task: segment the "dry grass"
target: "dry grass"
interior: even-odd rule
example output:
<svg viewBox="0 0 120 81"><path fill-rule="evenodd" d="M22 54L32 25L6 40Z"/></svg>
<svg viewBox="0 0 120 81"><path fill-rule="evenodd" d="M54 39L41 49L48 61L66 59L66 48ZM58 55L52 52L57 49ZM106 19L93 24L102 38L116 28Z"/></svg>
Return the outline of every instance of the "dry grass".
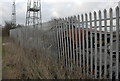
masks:
<svg viewBox="0 0 120 81"><path fill-rule="evenodd" d="M33 49L24 49L17 44L13 42L14 41L9 38L5 39L6 40L10 40L6 42L9 44L3 46L4 50L3 59L3 79L79 79L83 78L84 79L89 78L80 73L80 68L78 71L78 69L72 72L68 71L68 69L66 69L63 65L62 67L62 63L58 63L55 61L50 57L50 53L49 51L39 50L40 51Z"/></svg>

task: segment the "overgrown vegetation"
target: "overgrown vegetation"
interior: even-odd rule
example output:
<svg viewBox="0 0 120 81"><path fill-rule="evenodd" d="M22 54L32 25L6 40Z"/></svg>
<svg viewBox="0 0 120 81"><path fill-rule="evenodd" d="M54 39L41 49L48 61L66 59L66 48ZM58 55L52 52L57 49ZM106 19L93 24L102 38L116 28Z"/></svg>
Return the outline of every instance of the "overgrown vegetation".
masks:
<svg viewBox="0 0 120 81"><path fill-rule="evenodd" d="M42 48L38 50L34 49L27 49L22 47L12 39L9 37L10 33L10 29L14 29L12 26L11 22L5 22L5 28L4 26L2 34L3 36L3 41L1 42L5 43L3 45L2 54L3 52L3 57L2 74L2 78L5 79L83 79L89 78L82 74L81 73L80 67L78 70L75 66L76 69L73 71L72 72L68 70L68 69L63 66L62 62L57 62L50 56L52 52L48 51L50 50L45 50Z"/></svg>
<svg viewBox="0 0 120 81"><path fill-rule="evenodd" d="M5 53L4 51L3 58L3 79L79 79L83 78L84 79L89 78L80 73L80 69L78 70L73 71L75 72L71 72L66 68L61 64L63 63L55 62L50 56L49 57L50 53L49 51L45 51L42 49L38 51L39 50L31 49L23 49L23 47L20 47L18 43L17 45L13 40L9 38L5 38L4 42L8 42L3 46Z"/></svg>

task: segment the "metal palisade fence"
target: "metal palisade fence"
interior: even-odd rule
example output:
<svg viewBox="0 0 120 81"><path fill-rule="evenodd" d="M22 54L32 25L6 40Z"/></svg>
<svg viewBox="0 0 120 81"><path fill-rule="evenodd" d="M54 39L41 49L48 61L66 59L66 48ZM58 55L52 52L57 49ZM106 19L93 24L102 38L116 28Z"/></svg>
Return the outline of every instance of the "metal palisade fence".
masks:
<svg viewBox="0 0 120 81"><path fill-rule="evenodd" d="M74 70L74 67L81 68L81 73L82 73L94 79L119 79L120 77L120 16L119 9L117 6L115 10L114 11L111 7L107 12L106 8L104 11L100 11L87 14L88 13L76 16L68 17L59 19L55 19L55 20L44 24L46 25L41 28L47 28L43 30L42 30L38 28L27 27L17 28L10 31L12 37L20 43L20 45L31 48L35 48L38 49L42 47L44 47L44 49L50 50L53 54L54 58L62 62L63 62L64 66L71 70L71 71Z"/></svg>

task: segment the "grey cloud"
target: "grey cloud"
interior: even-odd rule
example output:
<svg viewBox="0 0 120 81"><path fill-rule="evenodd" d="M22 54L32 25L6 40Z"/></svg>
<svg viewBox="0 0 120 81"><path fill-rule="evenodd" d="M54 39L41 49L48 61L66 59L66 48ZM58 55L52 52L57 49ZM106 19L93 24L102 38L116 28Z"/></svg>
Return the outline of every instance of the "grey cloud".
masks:
<svg viewBox="0 0 120 81"><path fill-rule="evenodd" d="M72 0L69 2L53 3L47 3L43 2L42 5L42 17L43 21L47 21L56 16L55 14L54 16L54 11L57 15L58 13L58 17L66 17L79 14L91 12L100 10L104 10L105 8L109 9L110 7L115 8L115 5L116 7L118 3L116 2L85 2L79 5L73 2L73 0ZM17 1L16 5L17 19L17 23L25 24L25 20L26 12L27 3L25 2L20 2L18 3ZM5 20L11 20L12 3L5 2L2 4L4 7L2 13L3 13L2 18Z"/></svg>
<svg viewBox="0 0 120 81"><path fill-rule="evenodd" d="M11 19L11 11L12 11L11 7L12 7L10 3L8 2L5 2L1 3L1 13L2 17L1 21L2 23L1 24L5 23L3 22L6 21L10 21Z"/></svg>

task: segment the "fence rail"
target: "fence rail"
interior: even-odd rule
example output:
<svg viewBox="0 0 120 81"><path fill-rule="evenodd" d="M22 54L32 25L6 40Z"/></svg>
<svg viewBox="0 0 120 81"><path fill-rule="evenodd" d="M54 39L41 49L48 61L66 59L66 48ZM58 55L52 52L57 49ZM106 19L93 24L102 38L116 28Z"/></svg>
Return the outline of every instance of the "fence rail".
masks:
<svg viewBox="0 0 120 81"><path fill-rule="evenodd" d="M46 30L39 30L39 28L25 27L21 28L17 28L10 31L10 35L20 43L21 45L26 47L40 49L38 48L44 47L44 49L48 49L55 53L53 54L55 55L51 55L60 61L62 61L65 66L72 71L72 69L73 71L75 66L82 69L82 73L95 79L119 79L120 77L120 16L119 9L117 6L114 13L112 8L109 9L109 11L106 10L92 13L79 15L77 16L63 18L52 21L50 25L45 25ZM113 14L115 14L114 18Z"/></svg>

